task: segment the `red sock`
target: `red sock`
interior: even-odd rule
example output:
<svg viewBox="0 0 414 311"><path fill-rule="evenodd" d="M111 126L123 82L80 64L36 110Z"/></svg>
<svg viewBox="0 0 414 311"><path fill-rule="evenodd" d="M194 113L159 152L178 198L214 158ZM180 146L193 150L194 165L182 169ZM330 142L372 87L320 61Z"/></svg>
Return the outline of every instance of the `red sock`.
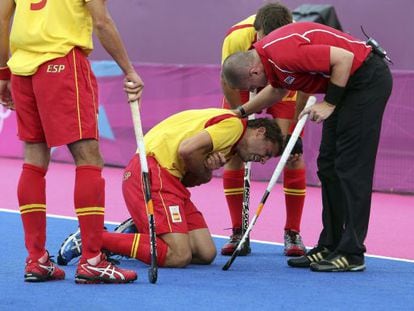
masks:
<svg viewBox="0 0 414 311"><path fill-rule="evenodd" d="M224 192L231 218L233 228L242 228L242 208L243 202L244 184L244 169L239 170L224 170L223 175L223 184Z"/></svg>
<svg viewBox="0 0 414 311"><path fill-rule="evenodd" d="M289 229L300 233L300 227L303 208L305 199L306 187L306 176L305 169L292 169L284 168L284 187L286 210L286 219L285 230Z"/></svg>
<svg viewBox="0 0 414 311"><path fill-rule="evenodd" d="M37 260L45 254L46 228L46 185L45 176L47 171L46 169L29 164L23 164L23 168L20 177L17 190L19 205L24 232L25 240L25 245L31 260Z"/></svg>
<svg viewBox="0 0 414 311"><path fill-rule="evenodd" d="M102 170L100 167L92 166L80 166L76 168L75 188L74 195L75 210L79 221L82 243L82 260L90 259L99 255L102 247L102 235L104 224L105 183L105 181L101 175Z"/></svg>
<svg viewBox="0 0 414 311"><path fill-rule="evenodd" d="M137 259L147 264L151 264L150 242L150 238L148 234L136 234L116 233L104 231L103 236L103 248L111 252L122 255ZM162 239L158 238L156 239L157 247L157 262L160 267L164 266L168 248L168 246Z"/></svg>

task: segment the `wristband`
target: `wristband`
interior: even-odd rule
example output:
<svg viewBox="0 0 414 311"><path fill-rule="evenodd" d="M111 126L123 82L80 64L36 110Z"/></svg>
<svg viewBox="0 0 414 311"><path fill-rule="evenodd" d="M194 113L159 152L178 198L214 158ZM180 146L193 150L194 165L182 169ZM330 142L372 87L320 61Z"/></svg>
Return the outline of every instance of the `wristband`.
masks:
<svg viewBox="0 0 414 311"><path fill-rule="evenodd" d="M242 106L238 106L237 109L239 111L241 118L246 118L247 116L247 114L245 110Z"/></svg>
<svg viewBox="0 0 414 311"><path fill-rule="evenodd" d="M340 103L341 100L345 91L345 87L341 87L334 84L330 81L329 81L325 97L324 96L324 101L328 102L330 104L335 106Z"/></svg>
<svg viewBox="0 0 414 311"><path fill-rule="evenodd" d="M0 67L0 80L10 80L11 75L11 71L10 71L9 67L5 66L7 67Z"/></svg>

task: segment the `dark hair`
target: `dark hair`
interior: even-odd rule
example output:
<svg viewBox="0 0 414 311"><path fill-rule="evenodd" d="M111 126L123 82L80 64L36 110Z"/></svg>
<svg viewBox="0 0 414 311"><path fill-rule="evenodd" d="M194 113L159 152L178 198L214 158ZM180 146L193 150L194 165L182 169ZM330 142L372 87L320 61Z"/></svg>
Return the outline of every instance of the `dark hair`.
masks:
<svg viewBox="0 0 414 311"><path fill-rule="evenodd" d="M279 127L274 119L264 118L259 118L255 119L252 119L247 121L247 127L250 128L257 128L264 127L266 130L265 134L265 138L269 140L273 143L277 143L279 147L279 151L278 156L283 150L283 146L284 142L282 133L280 127Z"/></svg>
<svg viewBox="0 0 414 311"><path fill-rule="evenodd" d="M264 35L268 34L274 30L287 24L292 23L293 20L292 15L289 9L277 1L276 3L269 3L260 8L257 13L254 23L254 27L256 31L262 30Z"/></svg>

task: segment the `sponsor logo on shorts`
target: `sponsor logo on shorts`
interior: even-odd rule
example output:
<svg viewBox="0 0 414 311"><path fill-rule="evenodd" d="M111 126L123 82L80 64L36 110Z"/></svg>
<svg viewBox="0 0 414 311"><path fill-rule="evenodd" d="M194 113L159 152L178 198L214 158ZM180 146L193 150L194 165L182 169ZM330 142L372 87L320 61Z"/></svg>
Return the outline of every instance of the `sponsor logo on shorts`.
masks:
<svg viewBox="0 0 414 311"><path fill-rule="evenodd" d="M180 213L179 206L177 205L172 205L174 206L169 206L170 214L171 214L171 218L173 223L182 222L182 218Z"/></svg>
<svg viewBox="0 0 414 311"><path fill-rule="evenodd" d="M130 171L126 171L123 176L123 180L125 181L129 179L131 177L132 173Z"/></svg>
<svg viewBox="0 0 414 311"><path fill-rule="evenodd" d="M49 73L58 73L65 70L65 65L61 64L59 64L51 65L53 64L49 65L48 66L46 71Z"/></svg>

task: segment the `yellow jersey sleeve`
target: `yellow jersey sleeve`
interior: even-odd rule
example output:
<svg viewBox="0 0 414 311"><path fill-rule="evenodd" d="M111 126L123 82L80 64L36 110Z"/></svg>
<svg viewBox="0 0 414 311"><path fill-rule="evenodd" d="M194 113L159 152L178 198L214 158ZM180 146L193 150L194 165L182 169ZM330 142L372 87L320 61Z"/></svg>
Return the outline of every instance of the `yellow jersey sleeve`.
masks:
<svg viewBox="0 0 414 311"><path fill-rule="evenodd" d="M205 129L209 134L213 143L213 152L221 152L228 159L232 156L231 152L233 147L240 139L244 131L244 127L241 119L237 118L227 118Z"/></svg>

